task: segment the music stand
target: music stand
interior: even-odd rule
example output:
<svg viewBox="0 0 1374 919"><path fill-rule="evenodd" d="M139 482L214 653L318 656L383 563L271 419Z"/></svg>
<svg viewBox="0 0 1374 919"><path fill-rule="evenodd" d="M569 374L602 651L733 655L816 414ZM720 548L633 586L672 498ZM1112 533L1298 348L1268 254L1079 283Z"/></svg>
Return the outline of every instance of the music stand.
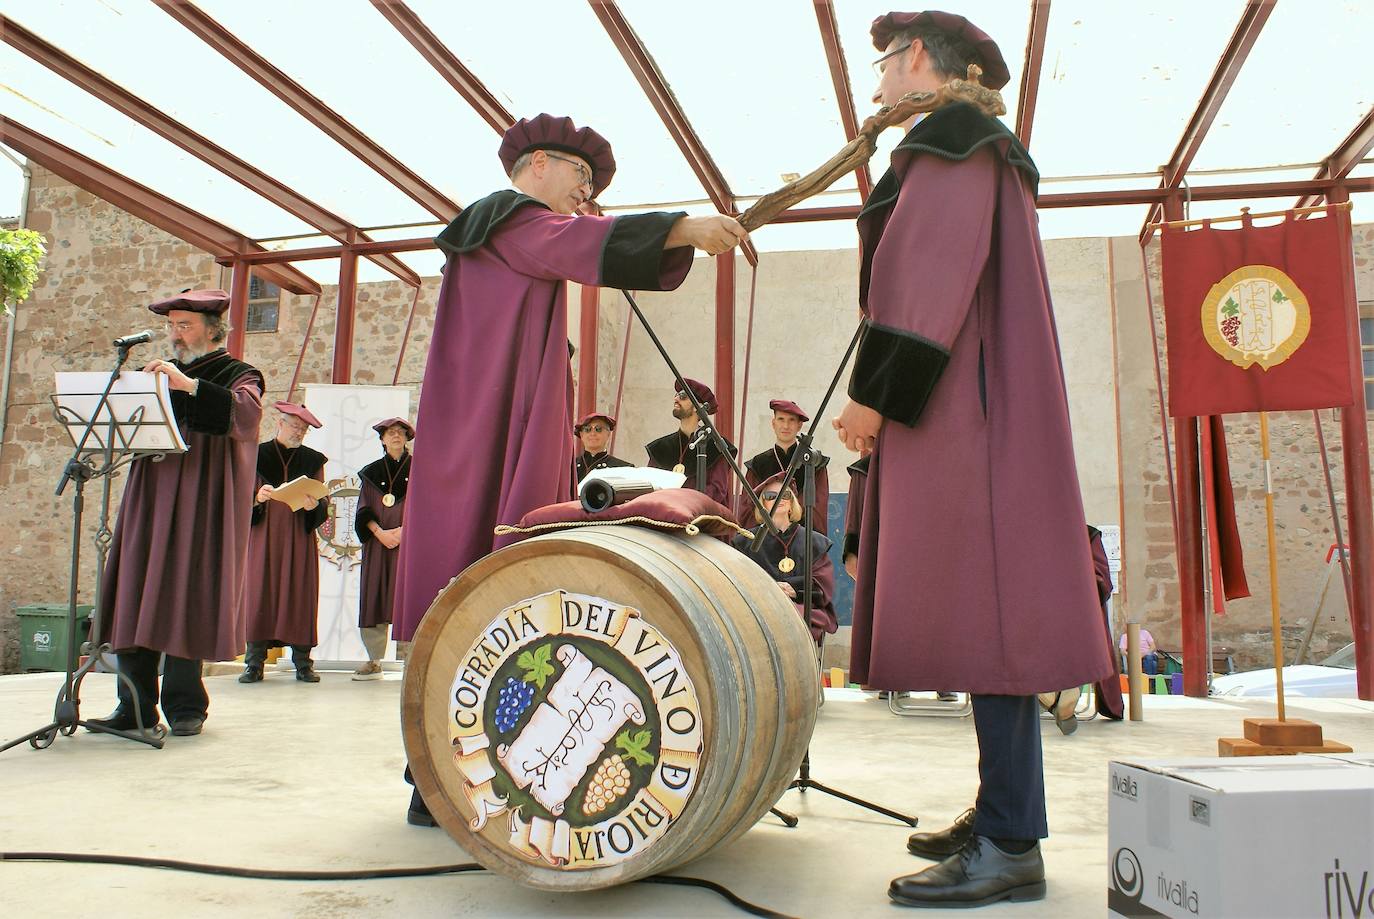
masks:
<svg viewBox="0 0 1374 919"><path fill-rule="evenodd" d="M56 699L52 722L0 746L0 753L26 741L35 749L46 749L60 733L70 737L79 726L98 733L113 734L161 749L165 733L160 725L144 726L140 707L135 705L136 731L121 731L80 719L79 687L85 676L113 649L100 639L103 613L100 601L100 581L112 536L108 525L111 479L119 469L140 458L186 452L186 446L173 415L167 378L163 375L139 373L120 374L132 345L117 345L117 360L101 390L101 373L57 373L57 391L52 397L55 416L67 431L75 447L54 493L61 496L69 482L74 482L72 539L68 597L66 673ZM85 484L94 478L103 478L102 513L94 539L98 555L96 591L87 661L77 667L77 600ZM110 668L137 699L137 692L130 678L115 666Z"/></svg>

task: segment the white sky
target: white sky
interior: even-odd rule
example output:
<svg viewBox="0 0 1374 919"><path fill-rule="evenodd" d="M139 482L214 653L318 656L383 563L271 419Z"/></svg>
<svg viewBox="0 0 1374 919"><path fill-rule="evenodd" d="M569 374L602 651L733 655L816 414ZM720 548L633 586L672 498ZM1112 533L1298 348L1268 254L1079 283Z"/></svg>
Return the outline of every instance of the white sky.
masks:
<svg viewBox="0 0 1374 919"><path fill-rule="evenodd" d="M1032 143L1047 193L1156 185L1153 177L1101 178L1154 171L1169 157L1244 7L1244 0L1055 0L1051 14ZM0 10L35 33L317 202L363 227L426 220L426 212L146 0L0 0ZM844 137L813 9L802 0L699 0L689 9L655 0L622 0L621 9L651 51L694 126L737 195L758 195L781 185L783 173L808 173L841 147ZM198 0L198 5L451 197L463 204L506 184L495 155L499 138L365 0ZM704 192L588 5L580 0L521 0L520 4L410 0L410 6L517 117L548 110L597 127L615 146L619 169L602 205L618 208L703 199ZM1374 103L1367 49L1374 46L1374 4L1355 0L1291 0L1278 4L1196 159L1196 170L1298 168L1245 176L1189 175L1193 185L1309 176ZM254 238L310 232L298 220L116 112L7 45L0 45L0 112ZM1030 0L965 0L951 4L998 40L1012 70L1006 121L1014 124ZM866 0L834 0L860 118L873 110L868 24L881 9ZM1045 237L1135 234L1144 220L1145 206L1042 210ZM851 222L765 227L755 238L763 250L853 246ZM18 213L20 170L0 158L0 217ZM1287 207L1291 198L1208 205L1207 213ZM844 179L820 205L857 202L852 179ZM425 274L437 270L438 258L421 252L403 257ZM1374 219L1374 194L1356 195L1356 220ZM876 179L899 135L889 131L873 163ZM1293 37L1301 36L1304 77L1294 71ZM333 266L314 262L300 267L330 281ZM437 228L410 227L376 237L423 235ZM284 245L317 245L318 237Z"/></svg>

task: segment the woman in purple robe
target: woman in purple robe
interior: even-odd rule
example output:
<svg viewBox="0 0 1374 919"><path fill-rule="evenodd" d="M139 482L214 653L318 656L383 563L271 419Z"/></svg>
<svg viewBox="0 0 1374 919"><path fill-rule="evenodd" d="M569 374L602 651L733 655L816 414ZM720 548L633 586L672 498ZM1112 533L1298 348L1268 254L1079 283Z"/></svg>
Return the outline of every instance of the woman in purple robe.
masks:
<svg viewBox="0 0 1374 919"><path fill-rule="evenodd" d="M771 576L802 616L805 612L805 591L810 589L812 606L808 625L814 641L820 642L824 634L837 632L838 624L832 600L834 589L834 569L829 554L832 542L822 533L812 532L812 563L809 576L804 566L806 529L802 524L803 509L792 487L782 488L782 475L779 471L754 489L766 508L774 508L772 517L778 533L768 535L757 552L752 549L753 535L739 534L732 538L731 544L752 559ZM763 526L758 510L752 512L758 525Z"/></svg>
<svg viewBox="0 0 1374 919"><path fill-rule="evenodd" d="M572 384L567 332L566 282L640 290L672 290L682 283L691 267L693 247L714 255L729 250L748 237L737 221L724 215L689 217L683 212L604 216L575 214L594 210L591 201L609 185L616 167L610 144L591 128L577 128L570 119L544 114L517 122L504 134L498 155L515 188L498 191L469 205L435 240L447 257L416 421L428 439L413 460L410 485L415 494L406 528L423 536L401 544L394 613L394 636L409 642L437 594L468 565L518 537L494 537L497 524L516 524L528 511L567 499L572 467ZM417 793L408 819L433 825Z"/></svg>
<svg viewBox="0 0 1374 919"><path fill-rule="evenodd" d="M415 430L405 419L394 417L379 422L373 426L383 444L383 456L359 470L360 490L354 522L355 531L361 545L360 594L358 626L369 660L355 671L352 679L360 681L382 679L381 659L385 652L388 631L391 623L395 583L410 474L411 456L405 445L415 437Z"/></svg>
<svg viewBox="0 0 1374 919"><path fill-rule="evenodd" d="M963 102L912 119L858 220L861 249L859 299L865 318L846 405L834 423L846 447L872 453L860 537L850 678L885 690L957 688L971 692L980 754L980 786L972 820L908 839L910 852L944 860L922 872L893 880L888 896L905 905L944 906L1042 898L1047 888L1038 840L1047 835L1037 693L1097 681L1112 671L1100 625L1056 332L1038 231L1035 192L1038 176L1026 150L1005 125ZM1010 77L996 43L961 16L928 11L885 14L871 28L882 74L874 100L892 104L909 91L932 91L979 63L985 85L998 90Z"/></svg>

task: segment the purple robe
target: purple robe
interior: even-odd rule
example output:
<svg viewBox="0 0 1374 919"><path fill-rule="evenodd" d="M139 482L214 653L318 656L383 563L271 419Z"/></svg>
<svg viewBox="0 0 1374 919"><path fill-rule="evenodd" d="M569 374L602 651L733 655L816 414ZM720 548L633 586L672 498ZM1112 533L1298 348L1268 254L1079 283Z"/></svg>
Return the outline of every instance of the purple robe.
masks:
<svg viewBox="0 0 1374 919"><path fill-rule="evenodd" d="M1098 713L1113 720L1121 720L1124 716L1124 704L1121 690L1119 660L1113 640L1107 605L1114 588L1109 561L1101 537L1101 531L1089 525L1088 530L1095 579L1102 615L1106 645L1112 664L1112 672L1104 679L1095 684L1095 705Z"/></svg>
<svg viewBox="0 0 1374 919"><path fill-rule="evenodd" d="M755 491L761 483L786 469L797 447L795 441L791 448L783 450L776 445L752 457L744 464L746 487ZM814 531L828 534L829 483L827 466L830 458L820 452L820 462L815 474L815 501L811 509ZM741 491L735 509L736 519L742 522L754 520L755 509L751 500ZM800 499L804 485L803 470L797 469L793 479L795 491Z"/></svg>
<svg viewBox="0 0 1374 919"><path fill-rule="evenodd" d="M185 374L200 380L196 396L173 391L173 408L188 451L184 454L137 460L131 465L102 582L103 637L117 650L144 648L194 660L231 660L244 650L244 629L242 609L258 431L262 413L263 378L256 369L218 350L186 365L176 364Z"/></svg>
<svg viewBox="0 0 1374 919"><path fill-rule="evenodd" d="M664 249L666 237L681 213L653 213L612 217L567 217L518 192L503 190L469 206L437 240L449 255L439 296L416 424L426 440L413 461L410 484L418 499L410 509L407 529L420 537L402 541L395 605L394 636L409 641L436 595L468 565L518 537L494 538L496 524L515 524L532 509L567 500L573 460L572 385L567 341L566 282L631 289L674 290L685 278L692 264L691 248Z"/></svg>
<svg viewBox="0 0 1374 919"><path fill-rule="evenodd" d="M355 517L355 531L361 544L359 628L368 628L393 622L393 603L400 550L386 547L374 536L368 524L375 522L383 529L393 529L403 524L411 461L410 454L406 452L399 461L394 461L387 455L359 471L361 486ZM387 507L383 499L388 492L396 499L392 507Z"/></svg>
<svg viewBox="0 0 1374 919"><path fill-rule="evenodd" d="M796 593L793 603L799 615L804 614L804 583L808 580L804 575L804 527L794 522L781 536L769 535L756 553L752 549L753 536L737 535L730 540L732 545L760 565L774 581L788 583ZM829 555L831 541L821 533L812 532L813 559L810 579L812 607L809 626L813 639L819 642L823 634L836 632L838 628L837 616L833 607L834 581L834 567ZM779 566L784 557L790 557L795 564L791 572L783 572Z"/></svg>
<svg viewBox="0 0 1374 919"><path fill-rule="evenodd" d="M850 555L858 556L859 543L870 456L866 456L849 465L848 470L850 475L842 556L846 560Z"/></svg>
<svg viewBox="0 0 1374 919"><path fill-rule="evenodd" d="M708 440L706 446L706 479L704 487L699 487L696 480L696 449L689 447L691 439L679 430L659 438L646 445L649 467L670 470L680 463L684 468L686 479L682 487L700 491L720 504L732 515L732 491L733 471L718 451L713 440ZM737 453L737 448L727 440L726 444L733 455Z"/></svg>
<svg viewBox="0 0 1374 919"><path fill-rule="evenodd" d="M976 694L1026 695L1099 681L1110 673L1073 452L1065 388L1033 197L1034 167L1010 131L967 105L958 103L926 116L900 144L858 221L861 245L860 303L867 318L849 389L853 401L875 408L885 419L870 464L863 512L854 613L851 680L885 690L935 690L952 685Z"/></svg>
<svg viewBox="0 0 1374 919"><path fill-rule="evenodd" d="M286 504L272 499L253 506L246 595L246 637L248 641L313 648L318 642L319 555L316 531L328 516L329 502L322 499L314 509L294 511ZM304 445L290 450L274 439L260 445L257 466L257 487L267 484L277 487L304 475L322 481L326 456Z"/></svg>

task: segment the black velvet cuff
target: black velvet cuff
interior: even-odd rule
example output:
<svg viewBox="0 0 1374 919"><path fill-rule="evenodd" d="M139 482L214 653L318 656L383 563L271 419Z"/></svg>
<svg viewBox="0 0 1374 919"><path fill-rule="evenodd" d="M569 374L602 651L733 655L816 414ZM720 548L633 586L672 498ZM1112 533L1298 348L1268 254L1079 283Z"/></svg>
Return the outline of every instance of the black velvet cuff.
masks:
<svg viewBox="0 0 1374 919"><path fill-rule="evenodd" d="M369 527L370 522L378 520L377 514L370 507L360 506L355 511L355 532L361 544L365 545L375 537Z"/></svg>
<svg viewBox="0 0 1374 919"><path fill-rule="evenodd" d="M328 498L321 499L314 509L301 511L306 532L313 532L328 518L329 504Z"/></svg>
<svg viewBox="0 0 1374 919"><path fill-rule="evenodd" d="M616 217L602 250L600 272L601 286L631 290L660 290L665 241L673 225L678 219L687 216L685 212L650 212Z"/></svg>
<svg viewBox="0 0 1374 919"><path fill-rule="evenodd" d="M852 399L879 412L883 416L911 427L919 420L932 391L949 360L949 351L913 333L866 321L848 391Z"/></svg>
<svg viewBox="0 0 1374 919"><path fill-rule="evenodd" d="M187 401L189 410L187 421L189 429L193 432L210 435L227 435L231 430L234 396L230 389L199 379L195 396Z"/></svg>
<svg viewBox="0 0 1374 919"><path fill-rule="evenodd" d="M265 519L267 502L258 502L254 500L251 517L251 524L256 525L261 523Z"/></svg>
<svg viewBox="0 0 1374 919"><path fill-rule="evenodd" d="M846 558L851 555L858 556L860 539L859 534L855 533L854 534L846 533L843 540L842 558Z"/></svg>

